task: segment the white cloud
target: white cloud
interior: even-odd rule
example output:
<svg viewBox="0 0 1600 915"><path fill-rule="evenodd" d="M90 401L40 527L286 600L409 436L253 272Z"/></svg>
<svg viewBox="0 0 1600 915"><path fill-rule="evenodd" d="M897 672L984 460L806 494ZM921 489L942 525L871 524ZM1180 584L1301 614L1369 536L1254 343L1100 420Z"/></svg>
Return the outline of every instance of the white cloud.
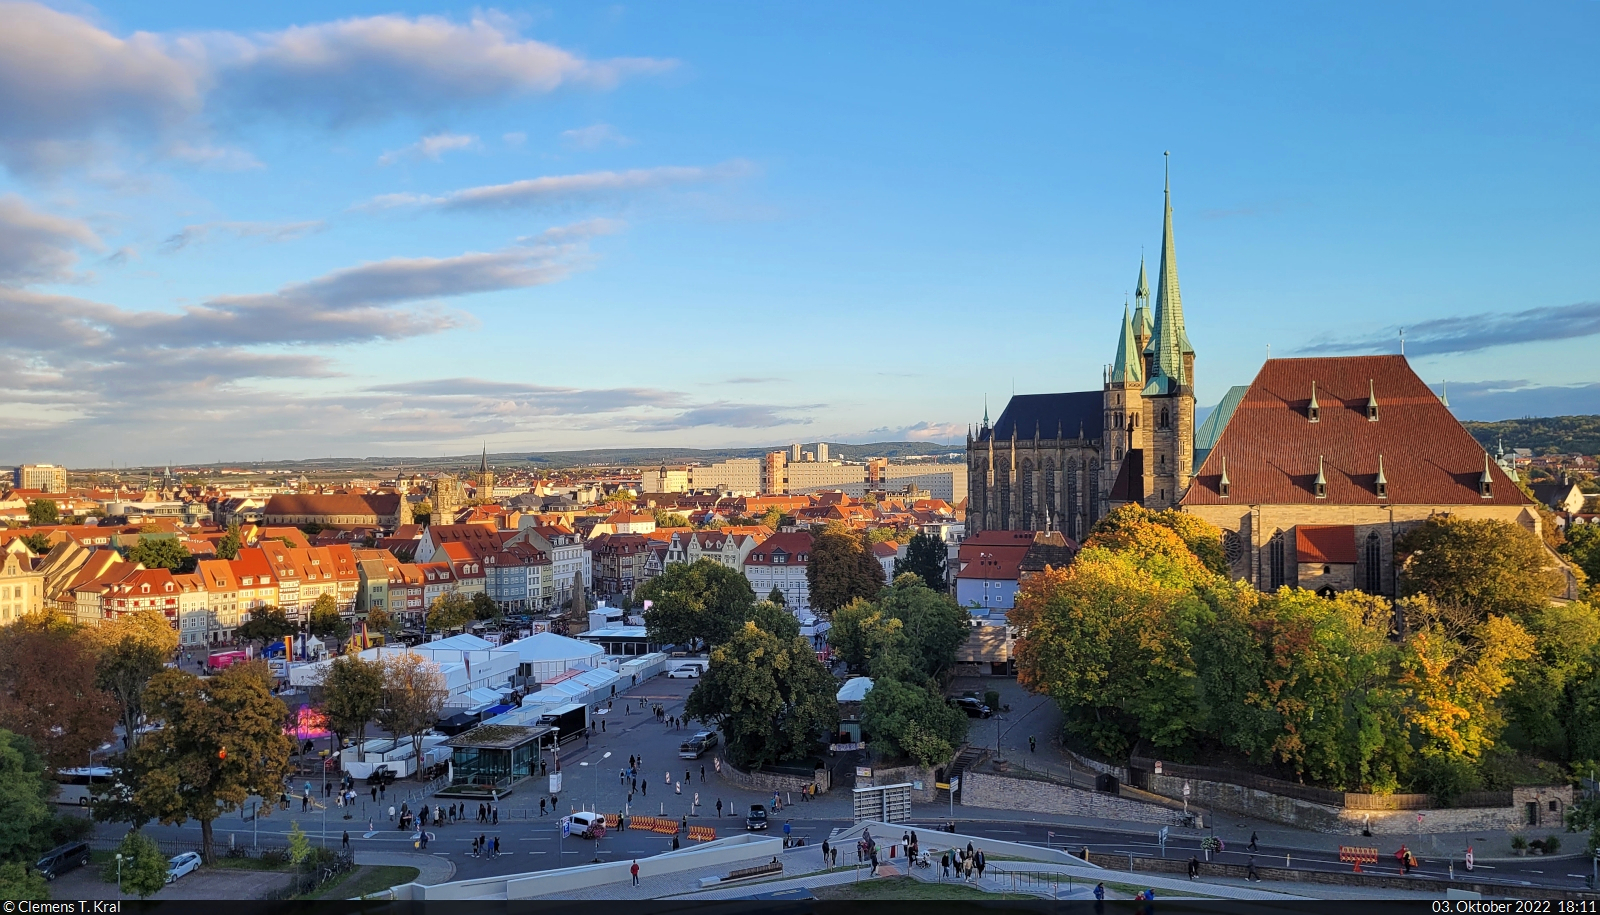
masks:
<svg viewBox="0 0 1600 915"><path fill-rule="evenodd" d="M234 172L264 168L263 164L247 151L235 148L218 146L207 143L192 143L178 140L169 147L168 154L175 159L213 170Z"/></svg>
<svg viewBox="0 0 1600 915"><path fill-rule="evenodd" d="M28 283L68 278L81 249L104 250L103 242L88 225L79 221L35 210L18 195L0 196L0 283Z"/></svg>
<svg viewBox="0 0 1600 915"><path fill-rule="evenodd" d="M216 235L227 235L243 239L251 239L269 242L280 242L289 241L322 231L327 226L321 219L286 223L241 221L222 221L185 226L183 230L167 238L162 244L162 250L169 253L200 244Z"/></svg>
<svg viewBox="0 0 1600 915"><path fill-rule="evenodd" d="M462 135L443 132L424 136L416 142L400 149L386 152L378 158L377 163L381 166L387 166L406 159L427 159L435 162L440 161L445 152L477 148L480 144L476 135Z"/></svg>
<svg viewBox="0 0 1600 915"><path fill-rule="evenodd" d="M248 153L216 149L204 141L212 121L239 124L252 122L262 110L331 125L402 115L420 115L521 95L546 94L568 86L607 90L629 76L670 70L673 61L637 58L590 60L556 46L523 37L510 18L489 11L463 22L437 16L381 15L291 27L274 32L114 35L83 18L31 2L0 0L0 160L15 173L44 174L96 161L113 149L147 144L168 158L213 167L256 167Z"/></svg>
<svg viewBox="0 0 1600 915"><path fill-rule="evenodd" d="M602 171L560 176L548 176L495 185L468 188L437 196L412 193L380 195L361 205L365 210L412 206L445 209L475 209L524 206L550 206L579 200L617 196L633 192L733 178L749 173L752 169L748 163L737 160L712 167L666 166L619 171Z"/></svg>
<svg viewBox="0 0 1600 915"><path fill-rule="evenodd" d="M586 127L563 131L560 135L562 142L571 147L584 150L591 150L610 145L615 146L629 146L635 141L623 135L609 124L600 123Z"/></svg>

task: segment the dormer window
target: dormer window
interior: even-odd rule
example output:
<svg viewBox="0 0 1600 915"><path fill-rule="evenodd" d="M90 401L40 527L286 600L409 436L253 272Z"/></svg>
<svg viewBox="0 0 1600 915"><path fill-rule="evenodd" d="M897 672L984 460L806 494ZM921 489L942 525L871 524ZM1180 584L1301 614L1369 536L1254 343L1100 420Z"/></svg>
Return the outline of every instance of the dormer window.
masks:
<svg viewBox="0 0 1600 915"><path fill-rule="evenodd" d="M1219 495L1224 498L1229 497L1231 489L1231 482L1228 475L1226 457L1222 457L1222 470L1218 486Z"/></svg>
<svg viewBox="0 0 1600 915"><path fill-rule="evenodd" d="M1327 498L1327 493L1328 487L1324 469L1324 460L1322 456L1319 456L1319 470L1313 484L1315 498L1322 499Z"/></svg>
<svg viewBox="0 0 1600 915"><path fill-rule="evenodd" d="M1369 422L1376 422L1379 418L1379 409L1376 401L1373 380L1369 378L1369 397L1366 407L1366 415Z"/></svg>
<svg viewBox="0 0 1600 915"><path fill-rule="evenodd" d="M1380 499L1387 499L1387 482L1383 465L1383 456L1379 454L1378 471L1375 482L1376 496Z"/></svg>
<svg viewBox="0 0 1600 915"><path fill-rule="evenodd" d="M1485 459L1484 468L1480 478L1479 485L1480 497L1488 499L1493 497L1492 488L1493 481L1490 471L1490 460L1488 454L1485 452Z"/></svg>
<svg viewBox="0 0 1600 915"><path fill-rule="evenodd" d="M1316 394L1316 384L1313 380L1311 387L1311 397L1307 409L1307 417L1309 422L1317 424L1320 420L1320 408Z"/></svg>

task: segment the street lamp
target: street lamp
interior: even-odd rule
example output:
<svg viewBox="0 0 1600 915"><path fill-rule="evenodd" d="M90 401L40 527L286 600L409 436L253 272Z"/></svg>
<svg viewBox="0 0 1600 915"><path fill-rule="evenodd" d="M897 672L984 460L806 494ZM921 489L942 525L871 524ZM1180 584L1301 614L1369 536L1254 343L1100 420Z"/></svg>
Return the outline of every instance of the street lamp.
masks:
<svg viewBox="0 0 1600 915"><path fill-rule="evenodd" d="M122 894L121 874L123 857L124 857L122 853L119 852L114 856L117 863L117 872L118 894L120 899Z"/></svg>

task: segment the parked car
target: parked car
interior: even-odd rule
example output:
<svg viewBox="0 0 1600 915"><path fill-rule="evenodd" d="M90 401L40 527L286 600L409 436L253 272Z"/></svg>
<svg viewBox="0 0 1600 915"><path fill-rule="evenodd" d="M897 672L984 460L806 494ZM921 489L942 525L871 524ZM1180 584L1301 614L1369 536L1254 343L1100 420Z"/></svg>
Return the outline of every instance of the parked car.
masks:
<svg viewBox="0 0 1600 915"><path fill-rule="evenodd" d="M768 829L768 814L764 805L754 804L750 806L746 822L747 831L764 830Z"/></svg>
<svg viewBox="0 0 1600 915"><path fill-rule="evenodd" d="M587 812L580 811L571 814L564 818L564 822L570 824L569 835L586 839L596 838L605 835L604 822L604 815L593 812Z"/></svg>
<svg viewBox="0 0 1600 915"><path fill-rule="evenodd" d="M961 697L952 700L953 704L965 712L969 717L985 719L991 717L993 713L990 707L974 697Z"/></svg>
<svg viewBox="0 0 1600 915"><path fill-rule="evenodd" d="M47 852L35 863L35 870L48 881L52 881L62 874L88 863L91 855L89 846L83 842L74 842L62 845Z"/></svg>
<svg viewBox="0 0 1600 915"><path fill-rule="evenodd" d="M705 730L697 733L682 743L680 747L680 758L689 759L697 759L706 751L718 744L718 736L715 731Z"/></svg>
<svg viewBox="0 0 1600 915"><path fill-rule="evenodd" d="M165 882L169 884L186 875L198 869L202 861L201 855L196 852L184 852L170 859L169 868Z"/></svg>
<svg viewBox="0 0 1600 915"><path fill-rule="evenodd" d="M698 678L700 674L700 668L693 665L684 665L673 669L668 672L668 678L674 679L683 678L687 678L691 679Z"/></svg>

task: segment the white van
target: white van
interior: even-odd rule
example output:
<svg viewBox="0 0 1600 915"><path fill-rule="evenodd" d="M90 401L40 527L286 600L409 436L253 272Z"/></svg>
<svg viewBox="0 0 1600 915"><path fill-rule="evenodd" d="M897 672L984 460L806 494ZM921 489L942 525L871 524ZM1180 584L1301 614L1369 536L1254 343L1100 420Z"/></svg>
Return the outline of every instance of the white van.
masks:
<svg viewBox="0 0 1600 915"><path fill-rule="evenodd" d="M605 834L604 815L593 812L580 811L573 813L562 819L563 832L567 835L586 839L599 838Z"/></svg>

